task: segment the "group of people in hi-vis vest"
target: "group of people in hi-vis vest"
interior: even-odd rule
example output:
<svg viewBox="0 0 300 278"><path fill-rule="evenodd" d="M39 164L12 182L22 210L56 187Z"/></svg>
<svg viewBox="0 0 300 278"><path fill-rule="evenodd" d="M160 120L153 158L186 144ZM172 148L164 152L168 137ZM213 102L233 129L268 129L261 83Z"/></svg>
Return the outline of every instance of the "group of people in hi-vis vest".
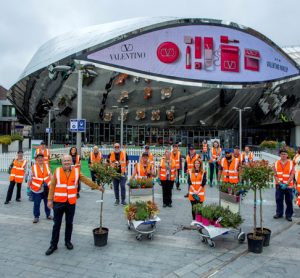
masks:
<svg viewBox="0 0 300 278"><path fill-rule="evenodd" d="M218 141L214 141L210 148L204 139L202 146L202 155L196 153L196 152L192 144L189 148L189 152L186 157L185 170L188 175L188 187L189 185L188 193L184 196L189 198L192 206L198 203L203 203L205 199L205 187L207 183L208 177L203 165L204 161L209 161L209 183L210 187L219 184L220 181L228 183L236 184L240 181L239 170L240 165L253 161L254 157L253 153L247 145L244 152L240 153L239 148L235 147L232 154L229 150L225 150L225 156L222 155L222 149ZM192 208L192 214L194 220L195 218L195 214Z"/></svg>
<svg viewBox="0 0 300 278"><path fill-rule="evenodd" d="M181 169L187 174L188 192L186 196L192 205L205 202L205 188L208 178L203 166L203 160L208 160L210 172L208 185L213 186L214 175L216 171L217 182L223 181L235 184L239 182L239 166L253 161L254 156L249 147L245 146L245 151L240 153L239 148L235 147L233 152L225 150L225 157L222 156L222 150L218 141L214 141L210 148L204 141L201 154L197 154L193 144L189 146L187 155L185 159L184 170L181 166L184 158L180 152L178 144L174 144L172 149L166 148L156 170L154 162L154 156L150 151L149 146L145 146L138 163L135 164L131 178L159 178L159 182L162 187L163 207L172 207L172 190L175 182L177 190L181 190L179 176ZM30 168L28 175L28 181L33 197L33 223L38 223L40 218L40 204L43 200L46 218L54 221L51 239L46 255L51 255L57 248L63 215L65 214L65 244L67 249L74 249L71 240L76 203L79 196L80 182L83 182L90 187L104 192L104 189L96 183L96 175L91 171L92 181L80 172L81 164L81 158L75 147L71 147L69 155L62 155L62 167L58 167L52 175L50 168L50 153L43 141L35 153L35 162ZM274 164L276 191L276 209L275 220L284 216L283 204L284 198L287 207L284 215L288 221L292 221L293 209L293 192L295 188L298 192L297 203L300 208L300 147L293 160L288 160L288 152L284 149L280 150L280 159ZM116 143L105 161L121 173L121 178L113 180L113 186L115 197L115 205L121 204L126 205L126 194L127 168L129 161L126 151L121 149L120 144ZM23 152L19 151L10 168L9 184L5 204L10 204L14 188L17 184L16 202L21 202L21 188L28 164L23 157ZM95 163L102 163L103 157L99 149L96 145L90 153L88 162L90 166ZM193 219L195 219L194 213L192 212Z"/></svg>

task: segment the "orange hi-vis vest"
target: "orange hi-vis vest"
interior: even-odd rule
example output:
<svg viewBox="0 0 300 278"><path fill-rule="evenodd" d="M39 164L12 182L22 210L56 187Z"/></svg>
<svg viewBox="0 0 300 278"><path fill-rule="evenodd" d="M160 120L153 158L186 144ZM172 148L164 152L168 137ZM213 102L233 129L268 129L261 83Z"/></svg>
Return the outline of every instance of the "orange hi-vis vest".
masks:
<svg viewBox="0 0 300 278"><path fill-rule="evenodd" d="M208 144L204 143L203 144L202 149L203 150L201 151L206 153L208 150Z"/></svg>
<svg viewBox="0 0 300 278"><path fill-rule="evenodd" d="M233 184L237 184L239 181L239 175L238 171L239 159L237 158L232 158L230 165L225 157L221 159L222 174L222 181L224 182L228 182Z"/></svg>
<svg viewBox="0 0 300 278"><path fill-rule="evenodd" d="M95 163L101 163L102 156L101 152L98 152L97 157L95 155L93 151L90 153L90 160L92 164Z"/></svg>
<svg viewBox="0 0 300 278"><path fill-rule="evenodd" d="M135 165L136 168L137 178L143 178L148 177L148 173L146 172L151 171L152 165L149 163L147 163L147 167L144 167L142 163L140 162Z"/></svg>
<svg viewBox="0 0 300 278"><path fill-rule="evenodd" d="M300 170L295 172L296 188L298 193L297 200L297 205L300 206Z"/></svg>
<svg viewBox="0 0 300 278"><path fill-rule="evenodd" d="M71 170L69 177L67 177L65 172L62 167L58 167L55 171L56 184L54 192L54 202L58 202L62 203L67 202L70 204L75 204L77 199L77 186L79 179L79 175L80 173L78 168L73 167Z"/></svg>
<svg viewBox="0 0 300 278"><path fill-rule="evenodd" d="M127 162L126 161L126 152L122 151L120 151L120 156L119 160L121 167L121 171L122 173L126 173ZM116 159L115 152L111 152L110 155L110 163L113 163L117 161Z"/></svg>
<svg viewBox="0 0 300 278"><path fill-rule="evenodd" d="M242 155L242 163L248 163L253 161L254 157L254 156L253 152L250 151L247 155L246 152L243 152ZM247 162L246 160L247 157Z"/></svg>
<svg viewBox="0 0 300 278"><path fill-rule="evenodd" d="M298 160L299 162L300 160L300 154L297 153L297 155L296 153L293 159L294 166L295 165L296 165Z"/></svg>
<svg viewBox="0 0 300 278"><path fill-rule="evenodd" d="M287 161L284 166L282 165L281 160L277 160L275 163L275 169L276 173L275 174L280 182L286 184L289 188L293 187L293 181L289 181L291 182L288 184L287 183L290 177L291 173L293 169L293 164L291 160L287 160Z"/></svg>
<svg viewBox="0 0 300 278"><path fill-rule="evenodd" d="M191 195L195 194L199 197L200 201L200 202L204 202L205 198L205 188L206 187L202 186L203 177L203 173L196 173L192 172L188 175L190 175L190 178L191 184L189 188L189 200L191 201L195 201L194 197Z"/></svg>
<svg viewBox="0 0 300 278"><path fill-rule="evenodd" d="M186 159L188 172L189 172L193 169L195 160L199 159L201 157L197 154L195 154L191 160L190 155L187 155Z"/></svg>
<svg viewBox="0 0 300 278"><path fill-rule="evenodd" d="M73 165L70 166L73 167L80 169L81 165L80 160L80 155L76 155L76 157L75 164Z"/></svg>
<svg viewBox="0 0 300 278"><path fill-rule="evenodd" d="M45 148L43 151L40 147L36 149L36 155L39 154L43 154L44 158L44 162L45 164L49 164L50 154L49 149Z"/></svg>
<svg viewBox="0 0 300 278"><path fill-rule="evenodd" d="M294 157L293 159L293 163L295 167L295 171L296 171L300 170L300 154L297 153Z"/></svg>
<svg viewBox="0 0 300 278"><path fill-rule="evenodd" d="M243 160L242 161L243 157L242 154L239 153L238 156L235 156L233 153L233 157L238 159L239 163L241 164Z"/></svg>
<svg viewBox="0 0 300 278"><path fill-rule="evenodd" d="M148 160L152 166L153 164L154 166L154 158L153 154L149 152L148 154L149 156L148 155ZM142 154L140 157L140 163L141 161Z"/></svg>
<svg viewBox="0 0 300 278"><path fill-rule="evenodd" d="M51 182L50 173L51 173L48 164L43 164L43 171L41 171L40 167L36 164L34 164L31 169L33 174L32 179L30 186L33 192L39 192L43 183L45 182L48 186L48 188Z"/></svg>
<svg viewBox="0 0 300 278"><path fill-rule="evenodd" d="M161 181L167 180L167 176L168 174L167 172L166 161L163 157L161 160L160 167L160 173L159 177ZM169 180L173 181L175 180L176 170L176 165L175 161L171 159L170 162L170 166L169 164L170 169L170 173L169 174L170 178Z"/></svg>
<svg viewBox="0 0 300 278"><path fill-rule="evenodd" d="M181 158L180 160L181 154L178 150L176 153L176 155L172 150L171 155L171 159L175 161L176 169L180 169L181 167L180 162L181 164Z"/></svg>
<svg viewBox="0 0 300 278"><path fill-rule="evenodd" d="M211 154L210 163L213 163L213 161L216 161L220 159L222 154L222 150L219 146L217 149L213 147L212 149L211 147Z"/></svg>
<svg viewBox="0 0 300 278"><path fill-rule="evenodd" d="M19 160L17 159L16 158L13 162L13 166L11 170L10 177L10 181L15 181L17 183L22 183L24 178L25 172L26 160L17 161Z"/></svg>

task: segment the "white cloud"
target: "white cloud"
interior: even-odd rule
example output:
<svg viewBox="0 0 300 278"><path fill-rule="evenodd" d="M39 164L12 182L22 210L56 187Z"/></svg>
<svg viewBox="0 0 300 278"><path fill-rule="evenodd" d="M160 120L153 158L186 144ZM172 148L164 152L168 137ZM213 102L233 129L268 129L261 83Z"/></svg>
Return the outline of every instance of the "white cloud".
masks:
<svg viewBox="0 0 300 278"><path fill-rule="evenodd" d="M177 0L154 0L150 1L132 0L122 1L100 0L87 0L83 1L75 0L29 0L23 1L11 0L2 2L1 7L0 30L0 84L7 88L13 84L38 48L45 42L53 37L78 28L127 18L145 16L169 16L192 17L221 19L236 22L252 28L262 33L279 45L300 45L300 21L299 12L300 2L296 0L288 0L284 1L276 0L254 0L250 1L242 0L191 0L187 1Z"/></svg>

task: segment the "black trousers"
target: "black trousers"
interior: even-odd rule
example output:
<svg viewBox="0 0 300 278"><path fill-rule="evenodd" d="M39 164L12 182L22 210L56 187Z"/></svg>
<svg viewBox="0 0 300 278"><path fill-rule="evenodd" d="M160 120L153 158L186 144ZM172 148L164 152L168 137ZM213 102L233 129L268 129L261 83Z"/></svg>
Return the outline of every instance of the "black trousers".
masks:
<svg viewBox="0 0 300 278"><path fill-rule="evenodd" d="M277 184L276 189L275 195L276 201L276 214L279 216L283 216L284 212L284 207L283 202L285 198L286 209L285 212L285 216L288 217L292 217L293 213L293 189L291 188L281 189Z"/></svg>
<svg viewBox="0 0 300 278"><path fill-rule="evenodd" d="M92 171L90 171L91 175L91 177L92 181L96 183L97 181L96 172Z"/></svg>
<svg viewBox="0 0 300 278"><path fill-rule="evenodd" d="M172 204L172 192L174 181L166 180L165 181L161 181L163 197L163 204L169 205Z"/></svg>
<svg viewBox="0 0 300 278"><path fill-rule="evenodd" d="M62 203L56 202L55 201L53 205L54 217L54 223L52 233L51 245L56 246L58 245L59 239L60 230L63 216L65 213L65 219L66 223L65 228L65 242L70 242L73 228L73 222L75 211L76 206L77 205L73 204L72 205L67 202Z"/></svg>
<svg viewBox="0 0 300 278"><path fill-rule="evenodd" d="M193 205L200 203L202 202L195 200L193 201L189 201L191 202L192 210L192 215L194 221L195 219L195 212L193 210Z"/></svg>
<svg viewBox="0 0 300 278"><path fill-rule="evenodd" d="M177 169L177 174L176 183L176 187L179 188L180 186L180 179L179 181L180 175L180 169Z"/></svg>
<svg viewBox="0 0 300 278"><path fill-rule="evenodd" d="M8 189L6 198L6 202L7 202L11 201L12 197L15 184L17 184L17 189L16 200L20 199L21 197L21 189L22 183L17 183L14 181L10 181L10 183Z"/></svg>

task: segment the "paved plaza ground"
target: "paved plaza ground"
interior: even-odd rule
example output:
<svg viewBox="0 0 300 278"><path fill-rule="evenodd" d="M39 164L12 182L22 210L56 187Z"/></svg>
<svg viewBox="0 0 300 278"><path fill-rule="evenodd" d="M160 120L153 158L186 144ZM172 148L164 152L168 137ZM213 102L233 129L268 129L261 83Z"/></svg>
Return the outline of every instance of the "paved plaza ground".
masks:
<svg viewBox="0 0 300 278"><path fill-rule="evenodd" d="M26 194L26 185L22 189L22 202L18 203L13 200L9 205L4 205L5 197L8 185L8 174L0 173L0 277L140 277L166 277L170 278L185 277L297 277L300 260L300 227L297 223L300 215L298 208L296 208L292 224L284 219L274 220L272 217L275 212L274 189L267 190L264 194L265 227L272 229L271 245L265 248L263 254L252 254L247 252L247 243L239 244L232 234L225 235L216 239L216 247L212 248L202 243L198 231L182 230L182 226L189 226L192 220L190 202L182 196L186 193L187 185L182 185L183 191L173 190L173 208L162 208L161 186L155 185L155 199L161 210L160 216L161 220L157 226L157 230L152 241L147 239L136 241L134 231L128 229L122 206L114 206L114 198L113 191L108 188L105 193L104 214L104 226L110 228L108 244L104 247L95 247L93 240L92 229L99 225L99 205L96 201L100 198L100 192L91 190L84 186L77 204L72 241L74 245L74 250L70 251L64 247L64 226L62 226L61 237L57 251L50 256L44 256L49 244L53 222L46 219L41 205L41 218L38 224L32 224L32 211L33 203L28 201ZM243 230L248 233L251 229L252 217L252 194L249 193L246 198L242 201L241 212L245 222L242 226ZM218 191L214 188L207 188L207 203L218 202Z"/></svg>

